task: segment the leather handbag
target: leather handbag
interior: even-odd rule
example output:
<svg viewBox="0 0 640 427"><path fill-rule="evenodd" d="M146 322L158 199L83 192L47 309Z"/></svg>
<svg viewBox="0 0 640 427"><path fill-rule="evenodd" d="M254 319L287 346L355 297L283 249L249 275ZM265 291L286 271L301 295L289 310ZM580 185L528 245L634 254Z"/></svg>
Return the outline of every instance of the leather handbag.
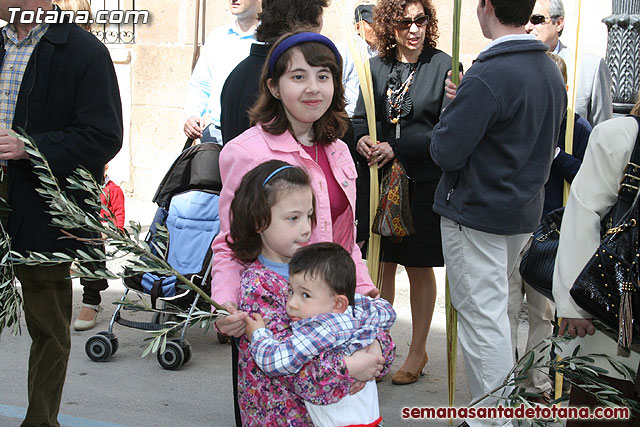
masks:
<svg viewBox="0 0 640 427"><path fill-rule="evenodd" d="M609 230L606 237L573 284L570 293L575 302L596 319L600 321L608 328L618 332L618 346L628 349L633 340L640 340L640 294L638 284L640 264L638 246L640 211L640 205L637 200L631 209L618 225Z"/></svg>
<svg viewBox="0 0 640 427"><path fill-rule="evenodd" d="M372 232L382 236L399 238L411 235L415 232L409 199L409 182L407 177L405 168L399 160L394 159L391 165L386 171L382 181L381 190L381 196L372 226Z"/></svg>
<svg viewBox="0 0 640 427"><path fill-rule="evenodd" d="M534 233L531 242L530 248L523 254L520 266L520 273L522 277L529 285L549 299L553 300L552 289L552 282L556 256L559 243L561 221L564 211L564 206L550 212L543 217L540 224Z"/></svg>
<svg viewBox="0 0 640 427"><path fill-rule="evenodd" d="M533 234L530 247L523 255L519 269L522 277L529 285L549 299L553 300L552 287L553 274L560 235L560 229L564 210L564 206L548 213L542 218L541 223ZM637 185L633 181L636 176L640 176L640 172L637 165L640 165L640 132L639 132L630 161L625 169L625 176L627 183L624 179L618 194L618 200L601 222L601 237L604 238L608 230L620 221L631 207L637 193ZM635 116L629 116L636 118L640 127L640 119Z"/></svg>
<svg viewBox="0 0 640 427"><path fill-rule="evenodd" d="M640 249L639 244L640 200L636 197L640 186L640 132L639 130L630 162L626 167L617 202L602 222L616 225L609 228L603 240L574 283L570 291L571 296L578 305L610 329L618 332L618 345L627 350L633 341L640 341L640 289L638 283L640 276ZM635 117L638 122L640 128L640 118Z"/></svg>

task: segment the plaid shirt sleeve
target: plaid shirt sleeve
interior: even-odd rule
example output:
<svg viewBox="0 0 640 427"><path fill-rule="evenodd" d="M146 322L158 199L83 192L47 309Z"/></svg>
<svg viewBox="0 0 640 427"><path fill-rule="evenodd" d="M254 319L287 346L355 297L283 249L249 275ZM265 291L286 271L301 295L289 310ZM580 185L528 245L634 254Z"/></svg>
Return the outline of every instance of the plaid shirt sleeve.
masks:
<svg viewBox="0 0 640 427"><path fill-rule="evenodd" d="M386 331L390 330L396 319L396 314L391 304L387 301L381 298L375 299L358 294L355 294L355 307L354 316L360 321L363 326L370 326L381 329Z"/></svg>
<svg viewBox="0 0 640 427"><path fill-rule="evenodd" d="M251 347L251 353L254 360L263 372L270 376L281 376L296 373L309 361L323 352L345 344L357 330L360 322L348 315L339 313L327 313L299 321L292 325L292 334L281 341L276 340L271 332L265 328L256 330L252 336Z"/></svg>

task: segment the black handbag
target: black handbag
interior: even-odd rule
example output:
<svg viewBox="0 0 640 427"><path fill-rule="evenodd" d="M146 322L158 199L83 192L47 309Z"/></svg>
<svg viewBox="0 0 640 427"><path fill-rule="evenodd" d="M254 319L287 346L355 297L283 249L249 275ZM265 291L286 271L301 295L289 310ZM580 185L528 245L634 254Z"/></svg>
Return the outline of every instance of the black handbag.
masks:
<svg viewBox="0 0 640 427"><path fill-rule="evenodd" d="M553 274L560 235L560 228L564 211L564 206L546 214L542 219L532 238L530 247L523 255L519 269L522 277L532 288L541 293L546 297L553 300L552 289ZM638 179L640 172L637 165L640 165L640 133L639 131L630 160L625 169L625 175L618 194L618 200L601 222L601 236L603 240L608 231L621 220L631 207L638 191ZM635 116L629 116L636 118L640 127L640 119Z"/></svg>
<svg viewBox="0 0 640 427"><path fill-rule="evenodd" d="M638 244L640 213L640 205L637 200L618 225L609 230L607 235L595 253L586 265L574 283L570 291L571 296L577 304L595 318L602 322L607 328L618 332L618 345L628 350L631 343L640 339L640 294L638 285L640 257Z"/></svg>
<svg viewBox="0 0 640 427"><path fill-rule="evenodd" d="M532 288L541 293L546 297L553 300L552 289L552 281L556 255L559 243L561 221L564 211L564 207L552 211L543 217L540 224L532 236L530 248L523 255L519 269L522 277Z"/></svg>
<svg viewBox="0 0 640 427"><path fill-rule="evenodd" d="M606 327L618 333L618 345L627 350L633 341L640 341L640 289L638 283L640 276L639 228L640 216L640 200L636 197L640 186L640 133L639 130L630 162L626 167L617 202L603 221L602 225L609 227L603 240L572 286L570 293L576 303ZM640 118L635 117L638 122L640 128Z"/></svg>

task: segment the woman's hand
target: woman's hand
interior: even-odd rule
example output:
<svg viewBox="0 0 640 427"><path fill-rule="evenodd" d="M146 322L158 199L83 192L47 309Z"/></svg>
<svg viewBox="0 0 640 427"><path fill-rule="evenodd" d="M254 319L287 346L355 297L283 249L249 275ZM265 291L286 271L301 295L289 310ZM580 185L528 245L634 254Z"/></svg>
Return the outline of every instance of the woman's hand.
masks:
<svg viewBox="0 0 640 427"><path fill-rule="evenodd" d="M452 73L451 69L447 74L447 78L445 81L445 89L444 87L445 94L448 98L452 100L456 97L457 89L457 85L453 83L451 79ZM462 72L460 72L459 75L459 81L461 81L463 76Z"/></svg>
<svg viewBox="0 0 640 427"><path fill-rule="evenodd" d="M592 319L570 318L562 318L559 328L558 335L563 336L566 332L573 337L580 336L581 338L588 334L589 335L593 335L595 332L595 328L591 320Z"/></svg>
<svg viewBox="0 0 640 427"><path fill-rule="evenodd" d="M221 333L228 336L240 337L245 334L245 319L248 315L248 313L238 310L235 304L229 301L227 301L221 306L231 314L220 318L215 322L216 329Z"/></svg>
<svg viewBox="0 0 640 427"><path fill-rule="evenodd" d="M374 287L374 288L368 291L364 296L367 296L371 298L377 298L380 294L380 293L379 289Z"/></svg>
<svg viewBox="0 0 640 427"><path fill-rule="evenodd" d="M372 149L376 144L371 141L369 135L362 136L356 145L356 150L360 155L368 160L371 154Z"/></svg>
<svg viewBox="0 0 640 427"><path fill-rule="evenodd" d="M371 154L368 159L368 166L373 166L371 165L377 164L379 169L381 168L395 157L394 153L392 148L388 142L378 142L371 150Z"/></svg>
<svg viewBox="0 0 640 427"><path fill-rule="evenodd" d="M349 376L359 381L369 381L379 376L384 366L385 359L381 354L380 345L375 343L364 349L358 350L350 356L345 356L344 360L348 370Z"/></svg>

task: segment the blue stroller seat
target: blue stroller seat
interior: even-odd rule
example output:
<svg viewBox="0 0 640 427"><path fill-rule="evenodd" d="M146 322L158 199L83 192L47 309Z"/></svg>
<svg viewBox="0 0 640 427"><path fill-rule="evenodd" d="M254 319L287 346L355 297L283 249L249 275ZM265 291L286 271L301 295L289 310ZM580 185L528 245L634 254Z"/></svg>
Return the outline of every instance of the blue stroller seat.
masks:
<svg viewBox="0 0 640 427"><path fill-rule="evenodd" d="M209 279L213 256L211 245L220 228L218 212L219 194L222 186L218 166L218 158L222 146L208 143L196 145L185 150L176 160L163 179L153 199L159 206L145 239L155 255L159 255L156 244L160 226L165 227L169 236L165 259L173 269L210 295ZM200 299L198 293L183 285L175 275L164 275L151 271L142 274L132 273L124 278L125 290L120 302L124 302L129 290L149 295L153 310L159 300L163 308L167 304L173 309L187 312L187 320L182 330L181 338L168 341L164 352L158 351L158 361L164 369L177 369L191 358L190 346L184 338L191 315L195 309L210 310L209 304ZM118 339L112 332L115 323L128 327L150 331L157 331L164 328L164 315L155 312L150 322L141 322L124 319L121 312L124 304L118 304L112 317L108 331L90 337L85 346L86 353L93 361L105 361L118 350Z"/></svg>

